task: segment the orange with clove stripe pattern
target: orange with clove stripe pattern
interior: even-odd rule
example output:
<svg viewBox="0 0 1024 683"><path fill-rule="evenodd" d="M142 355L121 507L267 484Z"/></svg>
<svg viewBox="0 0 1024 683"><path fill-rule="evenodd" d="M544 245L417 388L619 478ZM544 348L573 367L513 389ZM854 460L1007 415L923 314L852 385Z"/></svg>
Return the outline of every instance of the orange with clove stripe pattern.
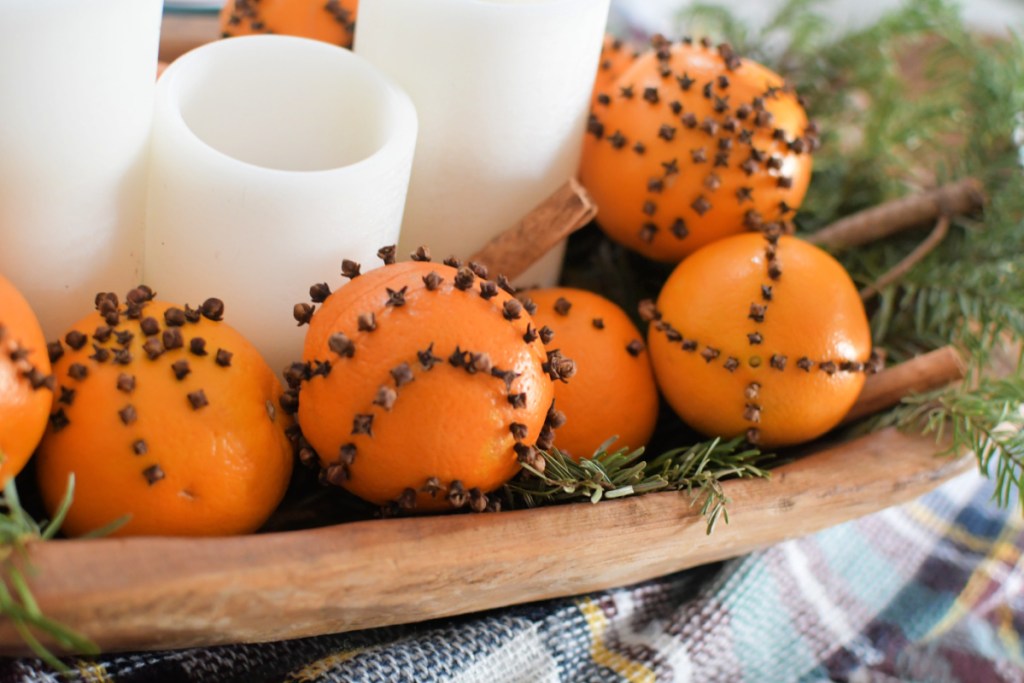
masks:
<svg viewBox="0 0 1024 683"><path fill-rule="evenodd" d="M799 239L773 233L736 235L705 247L682 262L665 283L655 306L649 301L642 312L650 320L649 345L658 383L669 403L685 422L707 435L731 437L746 434L750 441L769 448L805 442L827 432L845 416L861 391L866 373L872 371L870 328L858 293L845 269L828 253Z"/></svg>

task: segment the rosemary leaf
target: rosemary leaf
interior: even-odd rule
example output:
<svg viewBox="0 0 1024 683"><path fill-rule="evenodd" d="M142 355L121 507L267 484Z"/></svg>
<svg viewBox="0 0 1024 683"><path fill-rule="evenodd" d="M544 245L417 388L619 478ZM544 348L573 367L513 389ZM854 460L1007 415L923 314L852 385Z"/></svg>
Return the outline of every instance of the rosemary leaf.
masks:
<svg viewBox="0 0 1024 683"><path fill-rule="evenodd" d="M731 478L768 477L768 471L760 466L775 457L748 446L742 438L727 441L717 439L669 450L649 460L643 460L644 448L611 450L613 442L605 442L591 458L581 458L577 463L556 448L542 454L545 460L543 472L526 465L522 474L505 486L505 495L510 507L529 507L587 500L595 504L604 498L613 499L663 490L677 490L689 495L707 521L707 533L711 533L719 518L729 521L724 507L730 502L721 485L722 480Z"/></svg>

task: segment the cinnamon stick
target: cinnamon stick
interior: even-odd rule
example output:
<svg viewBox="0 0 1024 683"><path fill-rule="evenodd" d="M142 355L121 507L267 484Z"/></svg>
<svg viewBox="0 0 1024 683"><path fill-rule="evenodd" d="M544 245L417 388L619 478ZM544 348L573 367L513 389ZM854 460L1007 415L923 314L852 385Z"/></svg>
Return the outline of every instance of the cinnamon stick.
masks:
<svg viewBox="0 0 1024 683"><path fill-rule="evenodd" d="M984 202L984 188L978 179L969 178L941 186L933 190L890 201L844 218L806 237L808 242L835 250L858 246L879 240L915 226L935 220L942 216L969 214L980 208Z"/></svg>
<svg viewBox="0 0 1024 683"><path fill-rule="evenodd" d="M496 236L480 250L471 256L470 260L483 264L493 273L513 278L519 275L561 241L590 222L596 214L597 208L585 190L577 181L570 179L552 195L529 213L515 226Z"/></svg>
<svg viewBox="0 0 1024 683"><path fill-rule="evenodd" d="M869 376L859 397L843 422L848 423L893 406L910 393L920 393L940 388L965 377L966 366L959 352L953 346L946 346L887 369L875 375Z"/></svg>
<svg viewBox="0 0 1024 683"><path fill-rule="evenodd" d="M874 282L863 289L860 294L862 300L867 301L876 295L884 288L898 281L937 247L945 238L948 233L950 223L949 216L944 214L939 219L935 227L926 239L909 254L893 267Z"/></svg>

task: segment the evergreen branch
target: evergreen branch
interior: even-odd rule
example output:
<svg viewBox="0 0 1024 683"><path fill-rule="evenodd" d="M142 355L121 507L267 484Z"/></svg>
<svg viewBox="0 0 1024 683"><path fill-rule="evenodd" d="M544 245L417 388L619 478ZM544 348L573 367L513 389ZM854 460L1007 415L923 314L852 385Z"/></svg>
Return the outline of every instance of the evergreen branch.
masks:
<svg viewBox="0 0 1024 683"><path fill-rule="evenodd" d="M0 498L0 560L5 561L0 571L0 616L6 617L29 648L42 660L57 671L66 672L68 667L38 638L37 633L45 634L65 650L87 654L99 654L99 648L90 640L44 615L32 594L22 570L11 561L14 554L28 562L27 546L32 542L53 539L70 507L74 490L74 474L69 477L65 494L51 521L38 524L22 507L14 479L10 478ZM26 567L31 572L31 564Z"/></svg>
<svg viewBox="0 0 1024 683"><path fill-rule="evenodd" d="M773 457L747 445L743 438L726 441L715 439L669 450L650 460L643 460L644 448L610 450L614 439L603 444L591 458L582 458L577 462L556 448L543 452L544 466L541 470L524 463L524 473L505 486L505 492L509 507L536 507L540 505L587 500L595 504L603 499L612 499L663 490L683 491L690 496L693 504L700 504L701 515L707 520L707 533L711 534L720 517L728 523L727 505L730 501L721 484L723 480L733 478L768 477L769 473L760 466Z"/></svg>
<svg viewBox="0 0 1024 683"><path fill-rule="evenodd" d="M871 429L893 426L935 435L937 440L948 434L951 440L948 453L973 452L977 458L980 471L995 481L994 499L1002 506L1008 506L1014 497L1024 502L1024 419L1024 377L1018 375L1004 380L983 380L977 387L970 390L955 387L908 397L895 409L872 419L866 428Z"/></svg>

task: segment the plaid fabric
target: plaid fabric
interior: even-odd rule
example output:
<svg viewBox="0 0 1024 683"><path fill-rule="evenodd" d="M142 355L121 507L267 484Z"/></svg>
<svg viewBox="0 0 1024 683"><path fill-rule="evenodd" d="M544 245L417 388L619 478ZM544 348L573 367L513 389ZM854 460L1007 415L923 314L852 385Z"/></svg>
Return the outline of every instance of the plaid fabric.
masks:
<svg viewBox="0 0 1024 683"><path fill-rule="evenodd" d="M972 472L914 502L728 562L687 571L630 587L430 623L277 643L158 653L117 655L73 663L76 681L278 681L290 683L329 681L495 682L500 681L928 681L1024 681L1024 651L1020 636L1024 623L1024 523L1018 510L1000 510L990 502L991 484ZM60 681L35 660L0 660L0 681Z"/></svg>

